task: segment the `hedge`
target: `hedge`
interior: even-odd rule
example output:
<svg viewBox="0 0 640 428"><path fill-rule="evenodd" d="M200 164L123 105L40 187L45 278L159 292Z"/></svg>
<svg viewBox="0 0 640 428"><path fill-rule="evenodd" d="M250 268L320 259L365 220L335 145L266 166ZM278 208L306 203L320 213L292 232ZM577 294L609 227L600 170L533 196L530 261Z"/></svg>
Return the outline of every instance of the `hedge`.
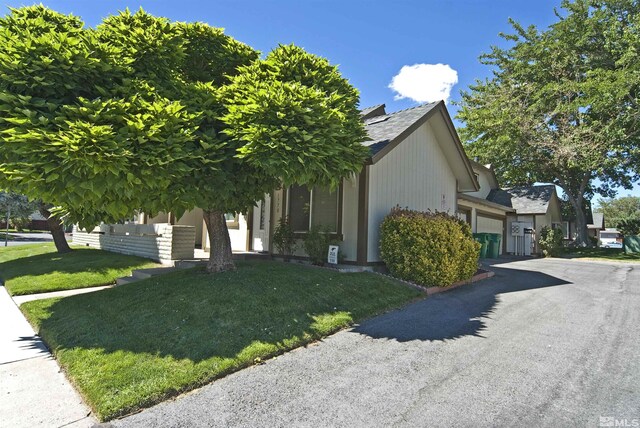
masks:
<svg viewBox="0 0 640 428"><path fill-rule="evenodd" d="M422 212L396 207L386 216L381 225L380 255L393 276L427 286L448 286L456 282L470 279L477 272L480 245L472 237L470 226L462 220L441 212Z"/></svg>

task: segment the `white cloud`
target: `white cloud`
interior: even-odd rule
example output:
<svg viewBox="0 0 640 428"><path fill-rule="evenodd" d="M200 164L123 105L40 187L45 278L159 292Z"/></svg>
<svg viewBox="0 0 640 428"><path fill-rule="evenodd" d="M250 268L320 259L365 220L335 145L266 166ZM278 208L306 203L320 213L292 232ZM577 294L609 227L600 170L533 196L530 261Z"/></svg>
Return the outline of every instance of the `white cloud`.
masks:
<svg viewBox="0 0 640 428"><path fill-rule="evenodd" d="M443 100L447 101L450 95L451 89L458 81L458 73L448 65L440 64L423 64L407 65L403 66L398 74L394 76L389 86L396 93L395 100L408 98L420 103Z"/></svg>

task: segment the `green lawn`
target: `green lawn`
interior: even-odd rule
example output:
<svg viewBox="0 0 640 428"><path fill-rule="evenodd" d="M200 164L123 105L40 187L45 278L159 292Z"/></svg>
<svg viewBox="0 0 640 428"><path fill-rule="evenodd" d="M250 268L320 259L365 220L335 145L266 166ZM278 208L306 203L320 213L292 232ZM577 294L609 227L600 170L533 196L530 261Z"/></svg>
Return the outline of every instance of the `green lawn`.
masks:
<svg viewBox="0 0 640 428"><path fill-rule="evenodd" d="M207 383L214 379L283 352L326 336L355 322L409 302L423 294L386 277L367 273L340 274L332 271L276 262L256 261L238 263L238 271L210 275L199 269L185 270L98 292L64 298L34 301L23 304L21 308L55 354L59 362L101 420L111 419Z"/></svg>
<svg viewBox="0 0 640 428"><path fill-rule="evenodd" d="M64 254L58 254L53 243L41 243L9 247L0 247L0 277L11 295L21 295L105 285L114 283L116 278L130 275L133 269L160 266L149 259L98 250L85 247L76 247L72 252Z"/></svg>
<svg viewBox="0 0 640 428"><path fill-rule="evenodd" d="M640 254L625 254L623 249L599 248L572 248L566 250L564 257L591 260L605 260L629 262L640 262Z"/></svg>

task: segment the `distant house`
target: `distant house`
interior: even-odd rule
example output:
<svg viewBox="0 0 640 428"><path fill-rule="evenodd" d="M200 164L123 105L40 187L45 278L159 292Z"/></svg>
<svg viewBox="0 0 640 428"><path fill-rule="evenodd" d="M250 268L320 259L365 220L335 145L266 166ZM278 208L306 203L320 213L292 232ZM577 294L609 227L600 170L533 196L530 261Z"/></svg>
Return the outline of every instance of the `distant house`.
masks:
<svg viewBox="0 0 640 428"><path fill-rule="evenodd" d="M506 189L493 189L487 197L488 201L511 208L516 212L507 215L508 231L506 238L506 252L511 253L520 253L521 248L526 254L529 250L533 253L541 253L536 239L545 226L552 228L562 227L562 221L560 201L554 185L535 185L533 186L523 186ZM526 232L521 240L518 234L522 229ZM515 222L517 227L512 227ZM522 248L523 242L526 248Z"/></svg>
<svg viewBox="0 0 640 428"><path fill-rule="evenodd" d="M233 251L273 252L272 234L280 219L287 215L299 238L303 238L312 226L320 225L331 230L341 242L340 249L346 263L362 265L375 265L381 263L379 252L379 225L393 207L398 206L424 211L434 210L457 213L460 192L477 192L479 188L471 163L466 155L444 103L435 102L388 114L383 104L361 110L361 116L370 139L362 144L369 148L370 156L360 173L344 180L335 192L320 187L292 186L270 192L249 213L228 213L227 220ZM152 218L140 216L139 223L156 223L171 222L181 225L193 225L196 229L196 245L208 251L209 243L202 217L202 210L197 209L187 213L181 219L172 219L168 213ZM306 255L299 248L298 257Z"/></svg>
<svg viewBox="0 0 640 428"><path fill-rule="evenodd" d="M501 189L493 169L491 165L483 165L476 161L470 161L479 185L479 191L458 193L458 216L470 223L473 233L498 233L502 235L502 244L501 253L520 254L534 254L540 252L537 243L537 237L544 226L555 227L562 227L562 222L560 204L554 185L523 186L506 189Z"/></svg>
<svg viewBox="0 0 640 428"><path fill-rule="evenodd" d="M600 233L606 229L604 213L600 212L593 212L592 215L592 222L588 223L587 226L588 232L588 236L600 239Z"/></svg>

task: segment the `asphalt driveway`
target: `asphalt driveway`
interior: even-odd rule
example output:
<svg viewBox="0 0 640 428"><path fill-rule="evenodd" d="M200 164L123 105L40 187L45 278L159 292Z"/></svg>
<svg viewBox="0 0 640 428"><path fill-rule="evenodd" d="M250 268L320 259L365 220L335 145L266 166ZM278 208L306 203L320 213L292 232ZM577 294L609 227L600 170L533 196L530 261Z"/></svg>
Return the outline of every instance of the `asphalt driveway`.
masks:
<svg viewBox="0 0 640 428"><path fill-rule="evenodd" d="M529 260L496 265L494 278L432 297L330 337L320 343L293 352L229 376L195 392L113 423L122 427L297 426L599 426L603 417L640 421L640 265L595 263L558 260Z"/></svg>

